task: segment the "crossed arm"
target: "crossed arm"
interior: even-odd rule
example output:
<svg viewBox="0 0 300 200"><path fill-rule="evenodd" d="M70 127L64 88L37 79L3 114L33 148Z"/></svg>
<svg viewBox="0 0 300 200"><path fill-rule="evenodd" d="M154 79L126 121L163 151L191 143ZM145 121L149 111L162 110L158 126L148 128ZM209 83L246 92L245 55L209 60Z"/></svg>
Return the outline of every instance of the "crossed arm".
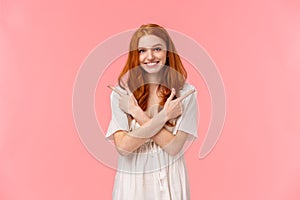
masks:
<svg viewBox="0 0 300 200"><path fill-rule="evenodd" d="M173 156L175 156L181 149L187 137L187 133L186 133L182 131L177 131L176 135L172 135L174 134L164 126L164 127L160 129L158 133L151 137L156 144L158 145L168 153ZM151 120L151 118L147 116L147 114L140 109L133 116L136 121L141 125L142 125Z"/></svg>
<svg viewBox="0 0 300 200"><path fill-rule="evenodd" d="M165 124L168 120L177 118L182 112L182 100L186 97L194 92L194 90L190 91L178 98L174 100L172 100L175 94L173 89L170 96L167 100L164 107L158 114L151 118L138 106L136 101L133 95L127 86L127 94L122 93L121 91L111 86L109 87L120 95L120 99L119 106L124 112L129 114L141 125L140 128L134 130L129 132L125 131L119 131L115 132L113 136L116 147L119 153L124 156L128 155L134 151L146 142L150 138L152 138L154 142L171 155L174 156L180 151L187 137L187 133L178 130L175 136L170 131L165 128Z"/></svg>

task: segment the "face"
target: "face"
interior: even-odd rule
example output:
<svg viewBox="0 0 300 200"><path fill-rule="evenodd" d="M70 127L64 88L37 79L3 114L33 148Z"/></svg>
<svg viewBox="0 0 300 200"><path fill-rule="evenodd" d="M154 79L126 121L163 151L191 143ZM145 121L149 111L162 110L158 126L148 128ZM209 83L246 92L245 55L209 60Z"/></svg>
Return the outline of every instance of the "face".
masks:
<svg viewBox="0 0 300 200"><path fill-rule="evenodd" d="M139 57L140 66L148 73L154 74L159 72L164 66L166 62L166 52L167 48L166 47L166 43L160 38L154 35L145 35L140 38L139 41L138 45Z"/></svg>

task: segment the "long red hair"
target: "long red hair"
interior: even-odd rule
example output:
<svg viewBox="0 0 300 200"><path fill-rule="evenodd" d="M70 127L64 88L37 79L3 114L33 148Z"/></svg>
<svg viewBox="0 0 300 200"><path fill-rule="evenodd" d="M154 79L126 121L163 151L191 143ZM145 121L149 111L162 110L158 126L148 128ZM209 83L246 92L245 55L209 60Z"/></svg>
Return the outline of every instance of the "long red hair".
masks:
<svg viewBox="0 0 300 200"><path fill-rule="evenodd" d="M141 26L133 35L130 42L129 52L127 60L125 65L118 78L118 82L120 86L124 89L123 83L127 82L129 88L133 93L138 102L139 106L145 111L147 109L147 105L149 93L149 84L145 83L143 74L146 73L139 66L139 60L138 43L140 38L145 35L154 35L162 39L166 43L167 49L165 68L164 66L162 75L163 77L158 89L159 95L162 99L159 105L163 106L165 103L171 92L171 88L175 88L176 94L179 94L179 92L182 88L185 82L187 77L187 73L183 65L179 56L176 51L175 47L167 31L162 27L156 24L147 24ZM123 81L126 74L128 76L127 80Z"/></svg>

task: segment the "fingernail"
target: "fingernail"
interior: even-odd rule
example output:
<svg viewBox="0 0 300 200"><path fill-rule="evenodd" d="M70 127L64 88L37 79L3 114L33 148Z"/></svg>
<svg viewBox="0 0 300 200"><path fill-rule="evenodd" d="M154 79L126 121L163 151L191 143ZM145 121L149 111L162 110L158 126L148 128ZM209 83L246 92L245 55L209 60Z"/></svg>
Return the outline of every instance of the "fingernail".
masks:
<svg viewBox="0 0 300 200"><path fill-rule="evenodd" d="M173 94L175 91L175 89L173 87L172 90Z"/></svg>

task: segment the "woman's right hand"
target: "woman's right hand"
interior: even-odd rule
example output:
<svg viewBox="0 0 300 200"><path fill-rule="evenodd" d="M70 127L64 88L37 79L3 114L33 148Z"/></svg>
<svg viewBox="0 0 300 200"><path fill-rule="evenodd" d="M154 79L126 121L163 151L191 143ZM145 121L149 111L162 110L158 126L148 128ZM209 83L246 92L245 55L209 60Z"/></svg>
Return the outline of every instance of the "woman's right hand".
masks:
<svg viewBox="0 0 300 200"><path fill-rule="evenodd" d="M185 94L174 100L171 100L174 98L175 94L175 89L173 88L172 87L171 94L166 101L163 109L166 113L166 116L168 120L174 119L180 116L183 112L183 107L182 100L191 94L195 92L195 90L193 89L185 93Z"/></svg>
<svg viewBox="0 0 300 200"><path fill-rule="evenodd" d="M120 97L119 102L119 106L122 111L128 114L133 116L135 112L139 109L139 106L137 101L134 96L134 95L130 90L128 86L129 85L125 85L124 87L127 92L127 94L110 85L107 86L121 96Z"/></svg>

